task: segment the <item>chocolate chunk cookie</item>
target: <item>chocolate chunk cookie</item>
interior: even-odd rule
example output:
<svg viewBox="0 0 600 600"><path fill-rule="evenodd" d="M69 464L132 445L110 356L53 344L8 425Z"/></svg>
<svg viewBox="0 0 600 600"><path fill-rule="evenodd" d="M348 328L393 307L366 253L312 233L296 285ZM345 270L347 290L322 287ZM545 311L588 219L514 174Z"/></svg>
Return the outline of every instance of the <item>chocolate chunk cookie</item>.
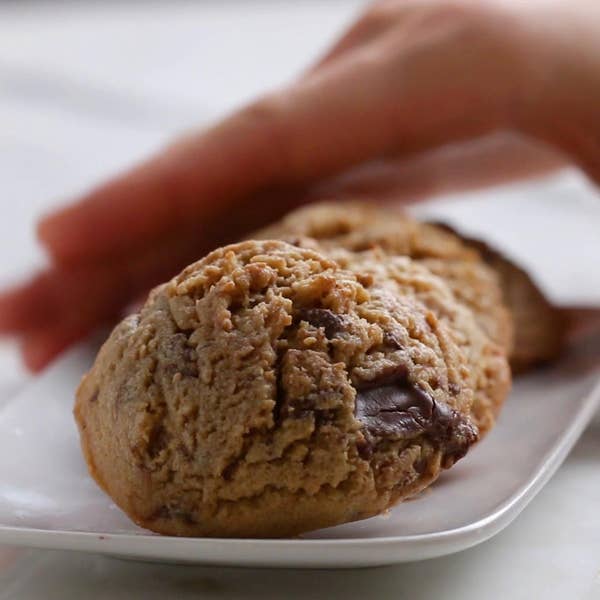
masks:
<svg viewBox="0 0 600 600"><path fill-rule="evenodd" d="M405 258L395 267L377 268L374 258L365 256L360 267L347 257L339 261L315 251L276 241L249 241L216 250L155 291L138 314L128 317L114 329L78 390L75 411L85 458L96 481L135 522L158 532L173 535L282 537L371 516L423 489L464 454L479 435L470 415L476 384L463 349L475 344L473 321L441 318L441 314L465 311L442 282L423 267ZM438 307L421 291L429 285L436 290Z"/></svg>
<svg viewBox="0 0 600 600"><path fill-rule="evenodd" d="M462 236L447 225L438 224L439 227L457 236L468 246L477 250L484 261L492 268L499 278L504 300L511 312L514 322L514 337L512 342L510 359L513 372L520 373L558 358L566 342L567 324L562 312L547 300L535 282L526 271L487 244L477 239Z"/></svg>
<svg viewBox="0 0 600 600"><path fill-rule="evenodd" d="M391 256L379 249L352 252L330 245L325 252L343 267L363 275L370 274L386 282L396 295L413 294L446 325L454 341L462 351L470 373L474 396L471 412L481 436L488 432L494 424L511 386L511 376L505 349L492 340L470 309L466 306L452 293L453 287L440 277L436 277L428 267L429 261L413 261L407 257Z"/></svg>
<svg viewBox="0 0 600 600"><path fill-rule="evenodd" d="M484 262L476 249L467 245L457 236L441 227L420 222L401 212L381 208L365 203L321 203L302 208L289 214L281 221L252 235L257 238L284 239L292 242L303 237L315 239L322 250L339 247L356 252L378 248L390 255L407 256L424 264L431 271L444 279L459 301L472 310L480 326L493 341L510 353L513 345L513 320L504 302L498 274Z"/></svg>
<svg viewBox="0 0 600 600"><path fill-rule="evenodd" d="M462 237L447 226L419 222L402 213L362 203L324 203L300 209L272 226L258 233L256 237L291 239L302 235L316 239L322 247L338 246L355 251L363 251L370 248L380 248L389 254L410 256L444 279L460 302L472 310L478 322L490 338L510 353L511 368L517 373L557 357L564 345L565 327L559 311L552 307L526 272L511 261L480 241Z"/></svg>

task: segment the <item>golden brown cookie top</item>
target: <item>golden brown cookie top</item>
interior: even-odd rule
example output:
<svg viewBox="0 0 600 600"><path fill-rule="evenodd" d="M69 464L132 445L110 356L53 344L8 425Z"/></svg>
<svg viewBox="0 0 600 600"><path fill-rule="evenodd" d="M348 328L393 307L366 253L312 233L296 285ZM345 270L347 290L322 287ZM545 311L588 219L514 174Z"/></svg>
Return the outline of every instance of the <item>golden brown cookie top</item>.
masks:
<svg viewBox="0 0 600 600"><path fill-rule="evenodd" d="M137 521L157 530L231 535L250 531L272 536L275 531L297 531L371 514L427 485L440 471L462 456L478 436L469 414L475 390L467 359L447 324L420 298L422 286L444 287L442 282L408 259L402 261L403 286L391 281L386 271L341 266L336 260L309 249L269 240L244 242L216 250L152 293L139 315L127 319L115 329L79 389L76 409L89 461L98 480ZM282 530L285 515L269 515L284 495L299 502L295 518ZM448 290L439 300L449 312L461 310ZM131 496L131 482L141 480L146 489L139 497ZM340 494L352 499L345 509L340 503ZM468 327L460 334L468 338L472 331Z"/></svg>
<svg viewBox="0 0 600 600"><path fill-rule="evenodd" d="M361 251L378 248L392 254L409 256L413 258L452 258L471 261L479 261L479 255L477 251L463 243L458 236L437 226L417 221L404 212L390 208L379 207L373 203L359 202L323 202L306 206L293 211L277 222L255 233L251 237L259 239L285 239L302 236L317 240L322 246L333 245L355 251Z"/></svg>
<svg viewBox="0 0 600 600"><path fill-rule="evenodd" d="M257 238L268 237L296 242L299 237L313 238L317 243L314 247L326 252L340 248L356 252L378 249L391 256L407 256L424 264L435 274L444 279L459 301L472 311L476 319L487 335L508 353L513 347L513 324L511 315L507 309L501 288L501 279L494 269L487 265L476 248L464 242L451 231L431 224L420 222L399 211L359 202L343 203L321 203L304 207L287 215L284 219L254 234Z"/></svg>
<svg viewBox="0 0 600 600"><path fill-rule="evenodd" d="M168 303L170 314L177 328L186 334L197 355L198 376L211 396L235 380L236 388L226 401L236 407L230 420L238 420L244 431L266 427L285 430L288 425L284 421L301 413L312 423L309 429L320 428L319 406L337 419L344 432L361 427L352 416L355 391L380 385L396 386L420 403L426 394L441 405L468 412L472 396L461 354L449 340L452 335L417 298L417 289L430 274L408 262L404 267L405 285L403 291L389 289L384 272L361 275L314 251L275 241L249 241L219 249L183 271L153 300L154 304ZM405 417L394 418L392 409L388 407L388 436L395 428L398 435L424 433L419 428L402 433L400 425ZM241 460L238 447L223 461ZM449 293L445 299L451 311L453 301ZM246 397L255 384L260 387L251 393L252 403ZM229 440L222 439L222 448L227 448Z"/></svg>

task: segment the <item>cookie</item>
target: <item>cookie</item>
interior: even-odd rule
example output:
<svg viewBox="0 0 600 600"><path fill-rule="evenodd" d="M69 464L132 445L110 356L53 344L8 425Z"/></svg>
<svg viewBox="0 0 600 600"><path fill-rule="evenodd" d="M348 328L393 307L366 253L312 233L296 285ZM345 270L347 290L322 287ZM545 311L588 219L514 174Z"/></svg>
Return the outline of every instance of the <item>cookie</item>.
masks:
<svg viewBox="0 0 600 600"><path fill-rule="evenodd" d="M472 414L482 436L494 425L511 385L511 376L505 357L512 347L512 317L504 304L497 274L482 261L477 251L467 246L456 236L432 225L420 223L405 215L365 204L319 204L303 208L289 215L279 222L253 235L257 237L276 237L307 247L312 247L351 268L353 263L364 271L366 262L384 269L391 269L390 277L403 285L404 279L399 256L409 256L429 272L424 278L429 284L416 290L420 299L459 336L457 342L462 349L473 377L475 394ZM453 306L462 305L462 310L447 311L448 287L454 295ZM468 327L473 328L468 338L460 339L461 333ZM432 286L436 280L431 273L445 281Z"/></svg>
<svg viewBox="0 0 600 600"><path fill-rule="evenodd" d="M477 438L477 428L470 418L475 386L463 352L476 329L472 323L459 332L437 314L464 310L448 290L438 292L439 311L427 306L422 288L444 289L444 283L424 268L405 258L394 268L403 275L391 277L392 267L380 269L373 257L363 256L361 265L354 264L350 254L339 262L316 251L277 241L248 241L216 250L155 291L138 314L128 317L115 328L77 391L75 414L85 458L96 481L138 525L170 535L265 537L286 536L375 515L427 486L464 454Z"/></svg>
<svg viewBox="0 0 600 600"><path fill-rule="evenodd" d="M459 300L472 310L481 326L493 340L509 351L513 372L520 373L557 358L565 344L566 325L560 311L550 304L532 278L519 266L500 253L481 241L463 236L444 224L419 222L402 213L362 203L339 204L335 203L323 203L300 209L258 235L288 238L297 235L314 237L324 244L337 244L353 250L380 247L389 253L409 256L424 263L433 272L445 279Z"/></svg>
<svg viewBox="0 0 600 600"><path fill-rule="evenodd" d="M459 237L441 227L417 221L403 212L365 202L323 202L305 206L287 214L283 219L264 228L251 236L266 239L277 239L277 236L305 236L321 242L334 242L347 249L358 251L378 247L417 259L426 258L437 258L471 260L479 260L479 253L465 244Z"/></svg>
<svg viewBox="0 0 600 600"><path fill-rule="evenodd" d="M493 427L511 387L511 375L505 349L492 340L470 309L461 301L471 288L466 288L458 299L444 277L433 276L430 263L436 259L415 261L407 257L390 255L378 248L356 252L346 250L334 244L322 246L310 238L296 239L297 244L319 250L335 260L337 264L362 276L371 275L386 283L395 295L413 295L445 324L455 343L461 349L471 376L471 382L474 392L471 415L482 437ZM458 274L467 282L468 264L455 261L463 270ZM453 263L443 264L441 270L447 276L448 269ZM484 304L484 300L477 300L479 306Z"/></svg>
<svg viewBox="0 0 600 600"><path fill-rule="evenodd" d="M314 237L322 246L339 246L356 251L378 247L390 254L409 256L427 266L432 272L445 279L459 301L472 310L478 322L492 340L509 352L513 372L520 373L557 358L565 344L566 325L559 310L550 304L535 283L523 269L481 241L461 236L448 226L419 222L402 213L362 203L325 203L306 207L290 214L281 221L257 233L257 237L292 239L296 236Z"/></svg>
<svg viewBox="0 0 600 600"><path fill-rule="evenodd" d="M511 367L515 373L521 373L558 358L566 343L567 323L562 312L548 301L535 282L526 271L502 254L480 240L461 235L447 225L438 224L439 227L457 236L468 246L477 250L480 256L498 275L505 302L512 314L514 323L514 337L511 349Z"/></svg>
<svg viewBox="0 0 600 600"><path fill-rule="evenodd" d="M482 260L478 250L466 244L456 235L440 227L418 221L401 212L381 208L365 203L322 203L304 207L287 215L284 219L252 235L257 238L294 240L303 236L315 239L323 249L340 247L357 252L379 247L388 254L408 256L426 265L431 271L445 280L460 301L473 312L478 322L490 338L509 353L513 348L513 319L505 304L498 274Z"/></svg>

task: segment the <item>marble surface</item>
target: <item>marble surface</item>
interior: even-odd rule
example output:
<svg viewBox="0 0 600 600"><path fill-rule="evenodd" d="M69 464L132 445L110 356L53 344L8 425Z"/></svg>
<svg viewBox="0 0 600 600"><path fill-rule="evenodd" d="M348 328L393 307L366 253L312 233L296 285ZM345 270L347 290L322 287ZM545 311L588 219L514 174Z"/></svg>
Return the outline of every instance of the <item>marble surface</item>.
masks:
<svg viewBox="0 0 600 600"><path fill-rule="evenodd" d="M365 3L359 0L299 1L242 0L223 2L0 2L0 282L12 281L45 260L31 233L36 216L150 152L178 132L207 122L266 88L286 81L311 61ZM159 566L81 554L0 547L0 600L71 598L254 598L355 597L390 598L600 598L600 531L598 462L600 458L600 422L596 420L552 481L511 527L486 544L451 557L395 567L344 572L305 572ZM568 303L600 304L600 199L578 174L571 172L542 181L499 189L464 200L419 208L459 220L467 229L482 231L529 265L555 300ZM20 366L12 343L3 340L0 344L0 408L29 378Z"/></svg>

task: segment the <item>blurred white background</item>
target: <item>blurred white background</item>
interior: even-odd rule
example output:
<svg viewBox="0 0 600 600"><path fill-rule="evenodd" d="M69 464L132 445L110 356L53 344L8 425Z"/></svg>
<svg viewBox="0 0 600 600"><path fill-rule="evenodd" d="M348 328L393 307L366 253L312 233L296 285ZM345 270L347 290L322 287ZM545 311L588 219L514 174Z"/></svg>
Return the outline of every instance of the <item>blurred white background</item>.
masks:
<svg viewBox="0 0 600 600"><path fill-rule="evenodd" d="M0 2L0 284L15 280L43 263L43 255L34 241L33 226L37 216L151 152L179 132L205 124L266 89L284 83L309 64L367 3L361 0L232 0L185 2ZM547 489L499 541L486 544L478 554L406 568L386 577L401 577L403 590L413 598L429 597L419 594L419 579L439 577L426 588L439 597L472 597L500 598L517 584L526 595L511 595L515 598L566 598L590 588L600 557L600 521L594 516L600 497L600 487L591 485L590 451L599 459L598 446L588 440ZM571 172L537 182L499 189L450 203L438 203L418 209L459 220L466 229L485 233L530 267L555 301L600 305L600 198L577 173ZM35 553L20 566L21 584L12 576L10 587L0 587L0 598L79 598L83 582L62 554ZM11 343L0 342L0 405L27 381ZM129 586L138 567L107 561L99 563L85 557L79 559L83 569L103 569ZM34 562L39 573L55 582L43 592L26 574ZM286 579L280 573L272 579L286 598L285 585L309 581L297 576ZM580 513L573 527L561 525L564 513L577 505ZM452 584L458 596L443 594L450 581L462 577L465 581ZM470 572L471 561L481 554L480 575ZM251 574L245 573L238 579L256 591ZM508 565L516 557L510 550L518 545L521 564ZM399 588L391 584L377 588L383 594ZM360 590L369 580L351 576ZM128 597L112 587L111 598ZM243 586L238 586L236 597L243 597ZM174 570L164 577L178 580Z"/></svg>

